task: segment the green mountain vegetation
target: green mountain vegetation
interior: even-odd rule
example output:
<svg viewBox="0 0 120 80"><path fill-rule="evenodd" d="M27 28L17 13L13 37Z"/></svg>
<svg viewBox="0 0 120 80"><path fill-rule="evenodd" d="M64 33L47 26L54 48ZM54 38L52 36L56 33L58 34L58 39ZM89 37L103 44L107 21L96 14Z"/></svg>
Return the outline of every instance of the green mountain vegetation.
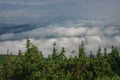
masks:
<svg viewBox="0 0 120 80"><path fill-rule="evenodd" d="M0 68L0 80L120 80L120 52L117 48L113 46L110 53L108 53L106 47L103 52L100 46L95 56L92 52L89 53L91 54L87 55L86 54L83 42L81 44L79 47L78 51L79 51L77 56L73 56L67 57L65 55L66 51L64 47L59 51L58 50L56 47L56 43L53 44L53 47L52 54L50 54L47 58L43 57L43 53L40 51L39 51L37 47L31 43L29 39L27 39L26 46L26 51L23 52L21 51L20 50L18 55L13 55L12 53L8 53L5 57L5 55L1 55L0 58L1 63Z"/></svg>
<svg viewBox="0 0 120 80"><path fill-rule="evenodd" d="M5 61L6 57L6 55L2 54L0 54L0 64L1 64Z"/></svg>

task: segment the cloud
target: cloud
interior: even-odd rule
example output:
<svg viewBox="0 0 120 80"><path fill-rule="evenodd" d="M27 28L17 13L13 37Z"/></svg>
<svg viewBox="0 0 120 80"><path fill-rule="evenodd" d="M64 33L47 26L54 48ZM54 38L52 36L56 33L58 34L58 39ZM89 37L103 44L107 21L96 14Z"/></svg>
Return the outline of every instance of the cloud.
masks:
<svg viewBox="0 0 120 80"><path fill-rule="evenodd" d="M75 50L76 50L76 55L78 52L78 47L82 40L83 42L84 40L85 44L86 52L88 53L92 50L94 54L95 54L98 47L101 46L102 48L106 48L110 51L111 46L113 45L119 48L120 46L120 35L119 26L111 25L109 25L105 23L93 21L70 21L72 22L67 22L63 24L51 24L45 27L39 27L39 26L34 29L28 31L24 31L24 30L20 33L8 33L1 35L0 36L0 40L4 40L1 42L0 43L0 52L2 53L6 53L6 50L8 50L12 51L15 55L19 49L25 50L25 39L28 34L30 38L33 43L34 44L38 46L41 51L43 51L44 55L45 56L46 56L52 52L52 45L54 41L55 43L56 41L58 50L60 50L62 46L66 48L66 55L70 55L71 52ZM11 40L13 39L14 41Z"/></svg>
<svg viewBox="0 0 120 80"><path fill-rule="evenodd" d="M5 33L7 34L0 35L0 41L7 40L9 40L15 37L15 34L11 33Z"/></svg>
<svg viewBox="0 0 120 80"><path fill-rule="evenodd" d="M8 41L0 42L0 53L2 54L6 54L8 50L9 51L14 53L12 54L17 54L18 52L18 50L25 50L25 40L19 40L17 41Z"/></svg>
<svg viewBox="0 0 120 80"><path fill-rule="evenodd" d="M112 21L118 21L120 20L118 16L120 16L120 7L119 3L120 1L116 0L99 0L101 1L95 0L90 0L92 1L86 0L73 0L75 1L69 0L23 0L25 1L19 0L0 0L0 18L0 22L19 23L41 22L42 21L56 22L70 20L75 20L79 19L84 20L95 20Z"/></svg>
<svg viewBox="0 0 120 80"><path fill-rule="evenodd" d="M26 36L27 35L31 36L29 37L40 38L44 38L57 37L71 37L82 36L85 32L87 28L85 27L77 27L79 28L73 27L65 27L54 25L56 26L51 25L53 26L49 26L45 28L44 27L35 29L34 30L22 33L22 34Z"/></svg>
<svg viewBox="0 0 120 80"><path fill-rule="evenodd" d="M18 1L14 0L8 1L9 0L4 1L6 0L1 0L0 3L1 4L15 5L28 6L40 6L53 4L61 2L64 2L64 0L49 0L51 1L47 0L42 0L44 1L36 0L23 0L25 1L17 0Z"/></svg>
<svg viewBox="0 0 120 80"><path fill-rule="evenodd" d="M41 14L40 12L35 12L23 10L16 10L6 11L2 10L4 11L0 11L0 17L10 18L13 17L38 17L39 16L40 18Z"/></svg>
<svg viewBox="0 0 120 80"><path fill-rule="evenodd" d="M13 5L44 5L44 3L39 1L36 2L36 1L33 2L32 0L30 1L24 0L26 1L20 1L13 0L9 1L0 1L0 4L4 4Z"/></svg>

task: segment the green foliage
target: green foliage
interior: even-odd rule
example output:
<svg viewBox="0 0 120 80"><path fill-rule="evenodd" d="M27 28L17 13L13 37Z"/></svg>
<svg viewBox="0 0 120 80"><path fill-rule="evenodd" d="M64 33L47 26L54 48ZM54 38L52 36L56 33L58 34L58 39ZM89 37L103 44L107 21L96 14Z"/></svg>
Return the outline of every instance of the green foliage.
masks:
<svg viewBox="0 0 120 80"><path fill-rule="evenodd" d="M120 53L116 47L112 46L112 50L111 51L107 57L107 59L109 63L110 64L112 69L114 72L115 73L119 75L120 77Z"/></svg>
<svg viewBox="0 0 120 80"><path fill-rule="evenodd" d="M6 55L2 54L0 54L0 64L1 64L5 61L6 57Z"/></svg>
<svg viewBox="0 0 120 80"><path fill-rule="evenodd" d="M101 51L101 47L99 47L96 55L97 57L101 57L102 55Z"/></svg>
<svg viewBox="0 0 120 80"><path fill-rule="evenodd" d="M77 56L81 57L85 57L86 55L84 45L83 41L82 41L80 46L79 44L79 55Z"/></svg>
<svg viewBox="0 0 120 80"><path fill-rule="evenodd" d="M44 58L43 55L43 53L34 45L30 42L29 38L27 38L26 45L26 51L22 52L20 49L18 55L12 55L12 53L8 53L8 54L3 62L0 67L0 79L3 80L112 80L120 80L120 53L117 48L113 47L110 53L107 53L107 49L104 49L104 51L102 54L100 46L96 54L96 57L91 50L90 55L88 55L86 56L84 45L84 44L82 41L81 44L78 49L79 51L78 56L70 57L66 57L65 54L66 52L64 46L59 52L56 46L56 43L53 44L53 49L52 54L47 57L49 58Z"/></svg>

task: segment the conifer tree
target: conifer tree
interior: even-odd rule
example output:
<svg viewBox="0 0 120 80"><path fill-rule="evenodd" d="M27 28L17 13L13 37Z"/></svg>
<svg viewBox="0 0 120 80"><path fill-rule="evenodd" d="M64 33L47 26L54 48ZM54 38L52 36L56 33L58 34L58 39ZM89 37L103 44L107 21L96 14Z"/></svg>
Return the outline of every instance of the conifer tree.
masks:
<svg viewBox="0 0 120 80"><path fill-rule="evenodd" d="M109 52L108 54L105 48L104 51L104 56L103 56L101 51L101 47L100 46L96 54L97 56L94 55L91 50L89 57L86 57L86 55L83 42L81 42L81 44L79 47L79 53L77 57L66 57L65 54L66 51L64 47L59 51L58 51L56 47L56 43L54 41L53 47L53 51L51 56L47 58L43 57L43 53L40 51L39 51L38 47L34 45L30 42L29 38L27 38L26 43L26 51L22 52L20 49L18 55L14 55L8 51L8 55L7 55L4 63L0 65L0 80L100 80L98 79L103 80L119 80L120 78L120 54L119 50L115 47L112 47L110 54Z"/></svg>
<svg viewBox="0 0 120 80"><path fill-rule="evenodd" d="M108 49L104 48L104 56L106 59L107 55L107 50Z"/></svg>
<svg viewBox="0 0 120 80"><path fill-rule="evenodd" d="M85 57L86 55L84 45L83 41L81 41L81 45L79 45L79 55L77 56L81 57Z"/></svg>
<svg viewBox="0 0 120 80"><path fill-rule="evenodd" d="M102 56L101 49L102 51L101 47L99 47L96 55L97 57L101 57Z"/></svg>
<svg viewBox="0 0 120 80"><path fill-rule="evenodd" d="M53 59L57 59L58 58L58 54L59 54L56 47L56 43L54 41L53 46L52 57Z"/></svg>
<svg viewBox="0 0 120 80"><path fill-rule="evenodd" d="M57 56L61 59L65 59L65 48L63 46L62 49L59 55Z"/></svg>

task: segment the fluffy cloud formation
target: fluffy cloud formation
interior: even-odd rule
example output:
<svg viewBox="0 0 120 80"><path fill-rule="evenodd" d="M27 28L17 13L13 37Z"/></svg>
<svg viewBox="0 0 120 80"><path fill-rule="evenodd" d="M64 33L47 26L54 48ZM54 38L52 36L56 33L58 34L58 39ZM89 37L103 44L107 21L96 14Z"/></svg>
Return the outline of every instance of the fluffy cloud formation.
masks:
<svg viewBox="0 0 120 80"><path fill-rule="evenodd" d="M112 45L119 47L118 48L120 47L120 28L114 25L111 25L100 22L92 21L70 21L72 22L67 22L63 24L56 24L52 25L52 24L45 27L41 26L39 28L39 26L34 29L27 31L23 31L19 33L8 33L0 35L0 40L2 40L0 43L0 53L6 53L6 50L10 50L11 51L15 54L17 53L17 50L22 49L20 50L25 50L25 37L28 35L33 43L34 44L38 46L40 50L44 52L44 56L46 56L52 52L52 45L54 41L55 43L56 41L58 50L62 49L60 48L65 46L67 54L65 55L70 55L71 52L75 50L76 51L75 53L77 54L77 50L79 45L81 41L84 41L85 45L85 47L88 54L91 50L95 53L97 48L100 46L103 48L108 48L109 51Z"/></svg>
<svg viewBox="0 0 120 80"><path fill-rule="evenodd" d="M15 37L13 36L16 34L11 33L8 33L4 34L0 36L0 40L9 40Z"/></svg>

